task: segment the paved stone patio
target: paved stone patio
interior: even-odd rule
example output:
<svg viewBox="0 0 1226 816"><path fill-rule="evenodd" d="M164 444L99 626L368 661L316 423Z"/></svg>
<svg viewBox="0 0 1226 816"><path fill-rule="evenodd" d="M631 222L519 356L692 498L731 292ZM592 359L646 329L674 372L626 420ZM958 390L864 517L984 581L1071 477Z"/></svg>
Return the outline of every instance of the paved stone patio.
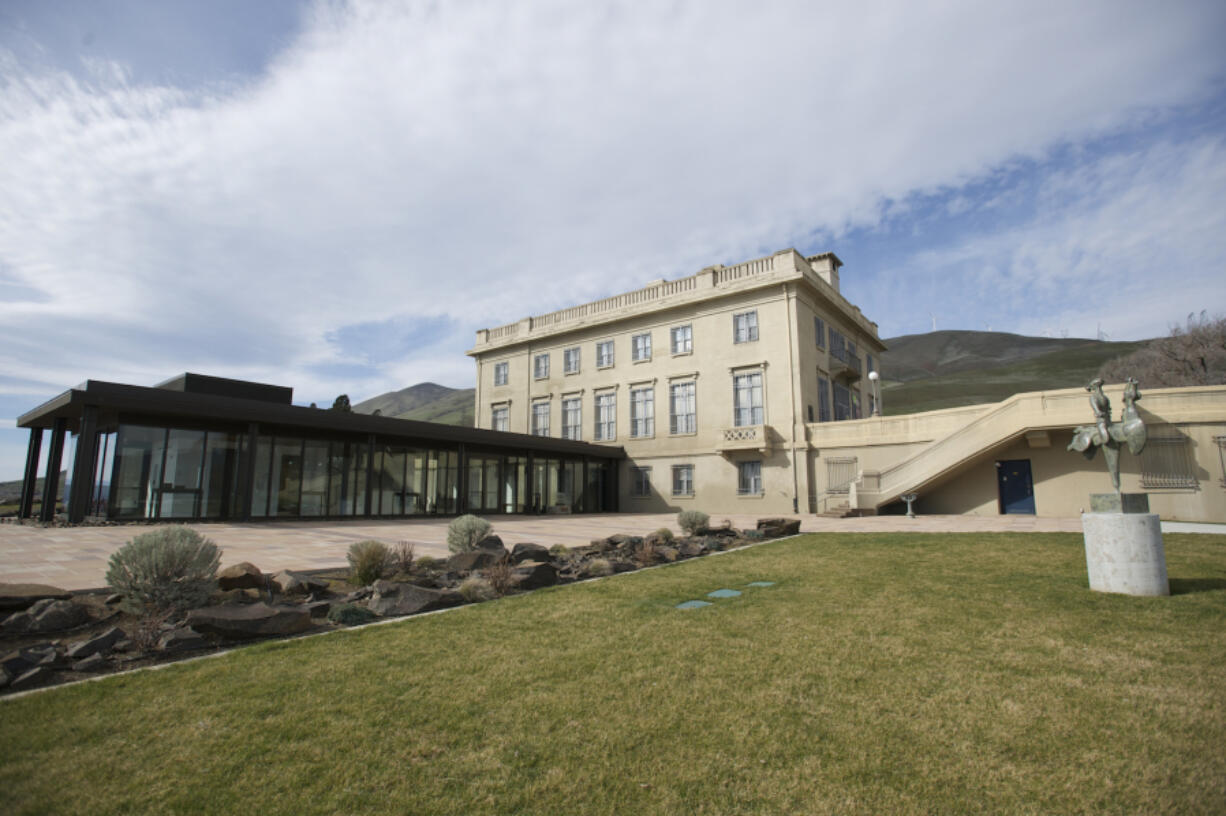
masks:
<svg viewBox="0 0 1226 816"><path fill-rule="evenodd" d="M248 560L264 571L344 567L350 543L375 538L391 545L401 541L412 541L419 556L445 557L448 518L347 522L309 522L215 523L191 525L222 548L222 566ZM0 582L38 582L73 590L103 587L108 557L133 536L155 528L149 525L99 527L45 528L29 525L1 524L0 529ZM665 526L679 534L675 513L658 514L606 514L529 517L492 517L495 531L509 547L518 542L534 542L549 547L559 543L574 547L616 533L643 534ZM1038 518L1031 516L925 516L911 519L901 516L832 519L804 516L801 529L805 532L1081 532L1080 518ZM753 527L758 516L734 515L726 516L736 527ZM712 516L713 523L723 522L724 516Z"/></svg>

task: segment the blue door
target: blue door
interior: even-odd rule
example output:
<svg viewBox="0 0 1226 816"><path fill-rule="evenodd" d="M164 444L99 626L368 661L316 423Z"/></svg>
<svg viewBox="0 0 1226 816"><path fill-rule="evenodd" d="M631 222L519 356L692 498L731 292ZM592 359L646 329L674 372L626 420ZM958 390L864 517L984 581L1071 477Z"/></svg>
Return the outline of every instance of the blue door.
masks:
<svg viewBox="0 0 1226 816"><path fill-rule="evenodd" d="M996 462L998 481L1000 510L1002 514L1035 514L1035 505L1030 464L1029 460L1005 460Z"/></svg>

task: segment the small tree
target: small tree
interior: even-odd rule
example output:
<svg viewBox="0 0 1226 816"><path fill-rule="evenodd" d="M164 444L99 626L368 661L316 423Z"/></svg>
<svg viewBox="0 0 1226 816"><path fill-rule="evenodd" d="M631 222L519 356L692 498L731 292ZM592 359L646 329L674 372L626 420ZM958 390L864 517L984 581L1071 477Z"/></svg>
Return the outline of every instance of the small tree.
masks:
<svg viewBox="0 0 1226 816"><path fill-rule="evenodd" d="M110 557L106 577L108 584L124 597L125 606L134 613L167 616L180 614L190 609L205 605L217 585L216 576L221 553L214 543L186 526L175 526L155 530L135 536Z"/></svg>
<svg viewBox="0 0 1226 816"><path fill-rule="evenodd" d="M490 523L474 515L468 514L457 517L449 524L447 538L449 550L453 553L460 553L473 550L478 542L490 534L492 527Z"/></svg>
<svg viewBox="0 0 1226 816"><path fill-rule="evenodd" d="M1129 377L1136 377L1142 388L1226 384L1226 318L1208 319L1203 311L1199 316L1189 315L1186 325L1173 327L1169 335L1152 341L1144 347L1132 353L1107 362L1099 369L1098 376L1106 382L1123 382Z"/></svg>
<svg viewBox="0 0 1226 816"><path fill-rule="evenodd" d="M347 557L351 570L351 578L354 583L361 586L366 586L373 583L381 578L391 565L392 557L388 547L382 542L375 540L358 541L350 546Z"/></svg>
<svg viewBox="0 0 1226 816"><path fill-rule="evenodd" d="M336 398L331 409L331 410L341 412L352 412L352 409L348 395L342 394Z"/></svg>

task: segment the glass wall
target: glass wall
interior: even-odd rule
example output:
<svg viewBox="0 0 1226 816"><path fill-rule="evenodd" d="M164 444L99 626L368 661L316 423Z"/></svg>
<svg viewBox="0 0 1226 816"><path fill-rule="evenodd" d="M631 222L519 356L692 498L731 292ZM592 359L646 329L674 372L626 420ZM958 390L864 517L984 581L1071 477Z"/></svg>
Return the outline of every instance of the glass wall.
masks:
<svg viewBox="0 0 1226 816"><path fill-rule="evenodd" d="M464 510L480 514L564 511L591 512L613 508L608 463L569 458L543 458L478 451L467 456L465 471L459 472L459 452L379 442L372 448L368 441L346 441L261 433L250 451L247 432L165 428L124 424L106 440L109 469L107 516L117 519L165 518L174 519L243 518L248 498L252 518L304 518L369 516L396 517L427 514L452 515Z"/></svg>

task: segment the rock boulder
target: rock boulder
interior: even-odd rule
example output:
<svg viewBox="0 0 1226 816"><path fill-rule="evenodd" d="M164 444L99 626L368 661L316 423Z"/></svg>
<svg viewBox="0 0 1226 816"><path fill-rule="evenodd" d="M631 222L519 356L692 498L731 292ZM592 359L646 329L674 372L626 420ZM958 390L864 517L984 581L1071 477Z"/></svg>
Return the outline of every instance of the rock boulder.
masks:
<svg viewBox="0 0 1226 816"><path fill-rule="evenodd" d="M535 561L542 562L550 560L550 555L548 549L541 545L533 543L519 543L514 545L511 554L511 562L514 564L519 564L525 561Z"/></svg>
<svg viewBox="0 0 1226 816"><path fill-rule="evenodd" d="M264 587L264 576L258 568L249 562L241 562L225 568L218 575L218 588L223 591L231 590L254 589L258 590Z"/></svg>
<svg viewBox="0 0 1226 816"><path fill-rule="evenodd" d="M756 529L761 532L764 538L777 538L799 534L801 522L797 519L775 518L766 518L757 520Z"/></svg>
<svg viewBox="0 0 1226 816"><path fill-rule="evenodd" d="M231 639L241 639L292 634L311 628L311 616L309 610L302 606L270 605L262 603L248 605L208 607L189 611L186 624L198 632L214 634Z"/></svg>
<svg viewBox="0 0 1226 816"><path fill-rule="evenodd" d="M322 592L327 591L329 586L326 580L288 570L284 570L276 575L273 580L281 593L288 595L309 595L315 592Z"/></svg>
<svg viewBox="0 0 1226 816"><path fill-rule="evenodd" d="M31 583L0 583L0 611L24 610L38 601L47 599L56 600L68 600L72 595L67 591L53 586Z"/></svg>
<svg viewBox="0 0 1226 816"><path fill-rule="evenodd" d="M367 607L377 615L384 617L409 615L463 604L463 597L457 592L432 589L412 584L405 584L381 580L373 585L373 593Z"/></svg>

